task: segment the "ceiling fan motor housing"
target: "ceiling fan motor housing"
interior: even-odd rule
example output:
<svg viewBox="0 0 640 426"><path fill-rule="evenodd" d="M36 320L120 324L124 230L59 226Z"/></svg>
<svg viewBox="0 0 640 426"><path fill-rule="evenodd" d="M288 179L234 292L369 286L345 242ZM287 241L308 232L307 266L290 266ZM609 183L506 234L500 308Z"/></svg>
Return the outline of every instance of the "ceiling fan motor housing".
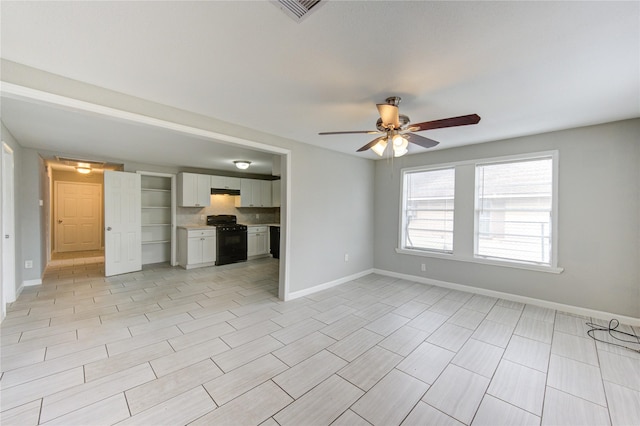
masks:
<svg viewBox="0 0 640 426"><path fill-rule="evenodd" d="M401 101L401 97L395 96L390 97L386 98L385 102L390 105L397 106L395 107L399 106L399 105Z"/></svg>
<svg viewBox="0 0 640 426"><path fill-rule="evenodd" d="M398 130L405 130L410 122L410 118L405 115L401 114L398 116L400 125L400 129L395 129ZM383 124L382 118L378 118L376 125L376 128L380 131L384 132L388 130Z"/></svg>

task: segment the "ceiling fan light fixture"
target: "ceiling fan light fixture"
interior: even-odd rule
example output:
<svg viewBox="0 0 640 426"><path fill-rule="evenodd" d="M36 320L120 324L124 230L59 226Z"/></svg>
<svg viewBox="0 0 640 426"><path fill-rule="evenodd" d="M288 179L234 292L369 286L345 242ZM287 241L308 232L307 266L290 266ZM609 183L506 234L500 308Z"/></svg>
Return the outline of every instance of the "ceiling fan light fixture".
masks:
<svg viewBox="0 0 640 426"><path fill-rule="evenodd" d="M408 153L408 140L399 134L394 135L392 140L393 144L392 143L394 153L394 157L399 157L404 155Z"/></svg>
<svg viewBox="0 0 640 426"><path fill-rule="evenodd" d="M398 147L394 146L393 151L394 149L394 157L400 157L408 153L408 149L405 147Z"/></svg>
<svg viewBox="0 0 640 426"><path fill-rule="evenodd" d="M392 139L394 148L397 147L403 146L406 148L407 144L408 146L408 142L402 135L398 134L395 134Z"/></svg>
<svg viewBox="0 0 640 426"><path fill-rule="evenodd" d="M250 161L242 160L238 160L233 162L238 169L244 170L248 169L251 163Z"/></svg>
<svg viewBox="0 0 640 426"><path fill-rule="evenodd" d="M382 139L370 149L374 152L379 156L383 156L383 155L388 143L386 139Z"/></svg>

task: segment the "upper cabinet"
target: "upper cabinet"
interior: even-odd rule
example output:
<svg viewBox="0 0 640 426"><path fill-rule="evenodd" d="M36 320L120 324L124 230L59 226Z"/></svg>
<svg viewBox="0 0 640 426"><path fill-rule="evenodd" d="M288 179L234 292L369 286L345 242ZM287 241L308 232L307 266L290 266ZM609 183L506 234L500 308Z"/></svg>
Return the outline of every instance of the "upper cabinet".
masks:
<svg viewBox="0 0 640 426"><path fill-rule="evenodd" d="M236 207L272 207L272 185L270 181L251 179L241 179L240 196L236 198Z"/></svg>
<svg viewBox="0 0 640 426"><path fill-rule="evenodd" d="M240 191L240 196L235 197L235 207L280 207L280 180L270 181L272 180L249 179L233 177L207 175L188 173L178 173L177 180L177 202L179 207L205 207L211 204L211 188Z"/></svg>
<svg viewBox="0 0 640 426"><path fill-rule="evenodd" d="M241 189L241 179L236 177L216 176L210 176L210 188L224 189L239 190Z"/></svg>
<svg viewBox="0 0 640 426"><path fill-rule="evenodd" d="M178 205L182 207L204 207L210 205L211 183L211 176L198 174L186 173L179 173L177 181L178 192Z"/></svg>
<svg viewBox="0 0 640 426"><path fill-rule="evenodd" d="M275 181L271 181L272 185L272 207L280 207L281 205L281 180L273 180Z"/></svg>

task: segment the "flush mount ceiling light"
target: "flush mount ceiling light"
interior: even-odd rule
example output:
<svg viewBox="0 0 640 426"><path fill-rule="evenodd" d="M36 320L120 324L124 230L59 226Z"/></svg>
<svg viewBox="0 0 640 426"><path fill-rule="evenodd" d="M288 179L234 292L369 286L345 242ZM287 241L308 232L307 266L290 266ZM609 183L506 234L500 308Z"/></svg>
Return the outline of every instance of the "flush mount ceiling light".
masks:
<svg viewBox="0 0 640 426"><path fill-rule="evenodd" d="M83 163L78 163L78 167L77 165L76 170L78 173L85 174L89 174L92 170L89 164Z"/></svg>
<svg viewBox="0 0 640 426"><path fill-rule="evenodd" d="M236 160L238 161L234 161L235 166L239 169L244 170L248 169L251 163L250 161L240 160Z"/></svg>

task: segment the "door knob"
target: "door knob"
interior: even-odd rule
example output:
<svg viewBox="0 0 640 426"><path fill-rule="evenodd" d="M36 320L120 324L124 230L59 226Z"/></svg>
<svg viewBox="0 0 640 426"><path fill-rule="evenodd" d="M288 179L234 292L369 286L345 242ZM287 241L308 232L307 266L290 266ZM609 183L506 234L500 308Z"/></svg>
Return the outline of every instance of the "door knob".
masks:
<svg viewBox="0 0 640 426"><path fill-rule="evenodd" d="M6 239L9 239L10 237L11 236L7 234L3 237Z"/></svg>
<svg viewBox="0 0 640 426"><path fill-rule="evenodd" d="M58 220L58 224L61 224L63 221L64 220Z"/></svg>
<svg viewBox="0 0 640 426"><path fill-rule="evenodd" d="M107 227L106 229L107 231L111 231L113 229L111 227Z"/></svg>

